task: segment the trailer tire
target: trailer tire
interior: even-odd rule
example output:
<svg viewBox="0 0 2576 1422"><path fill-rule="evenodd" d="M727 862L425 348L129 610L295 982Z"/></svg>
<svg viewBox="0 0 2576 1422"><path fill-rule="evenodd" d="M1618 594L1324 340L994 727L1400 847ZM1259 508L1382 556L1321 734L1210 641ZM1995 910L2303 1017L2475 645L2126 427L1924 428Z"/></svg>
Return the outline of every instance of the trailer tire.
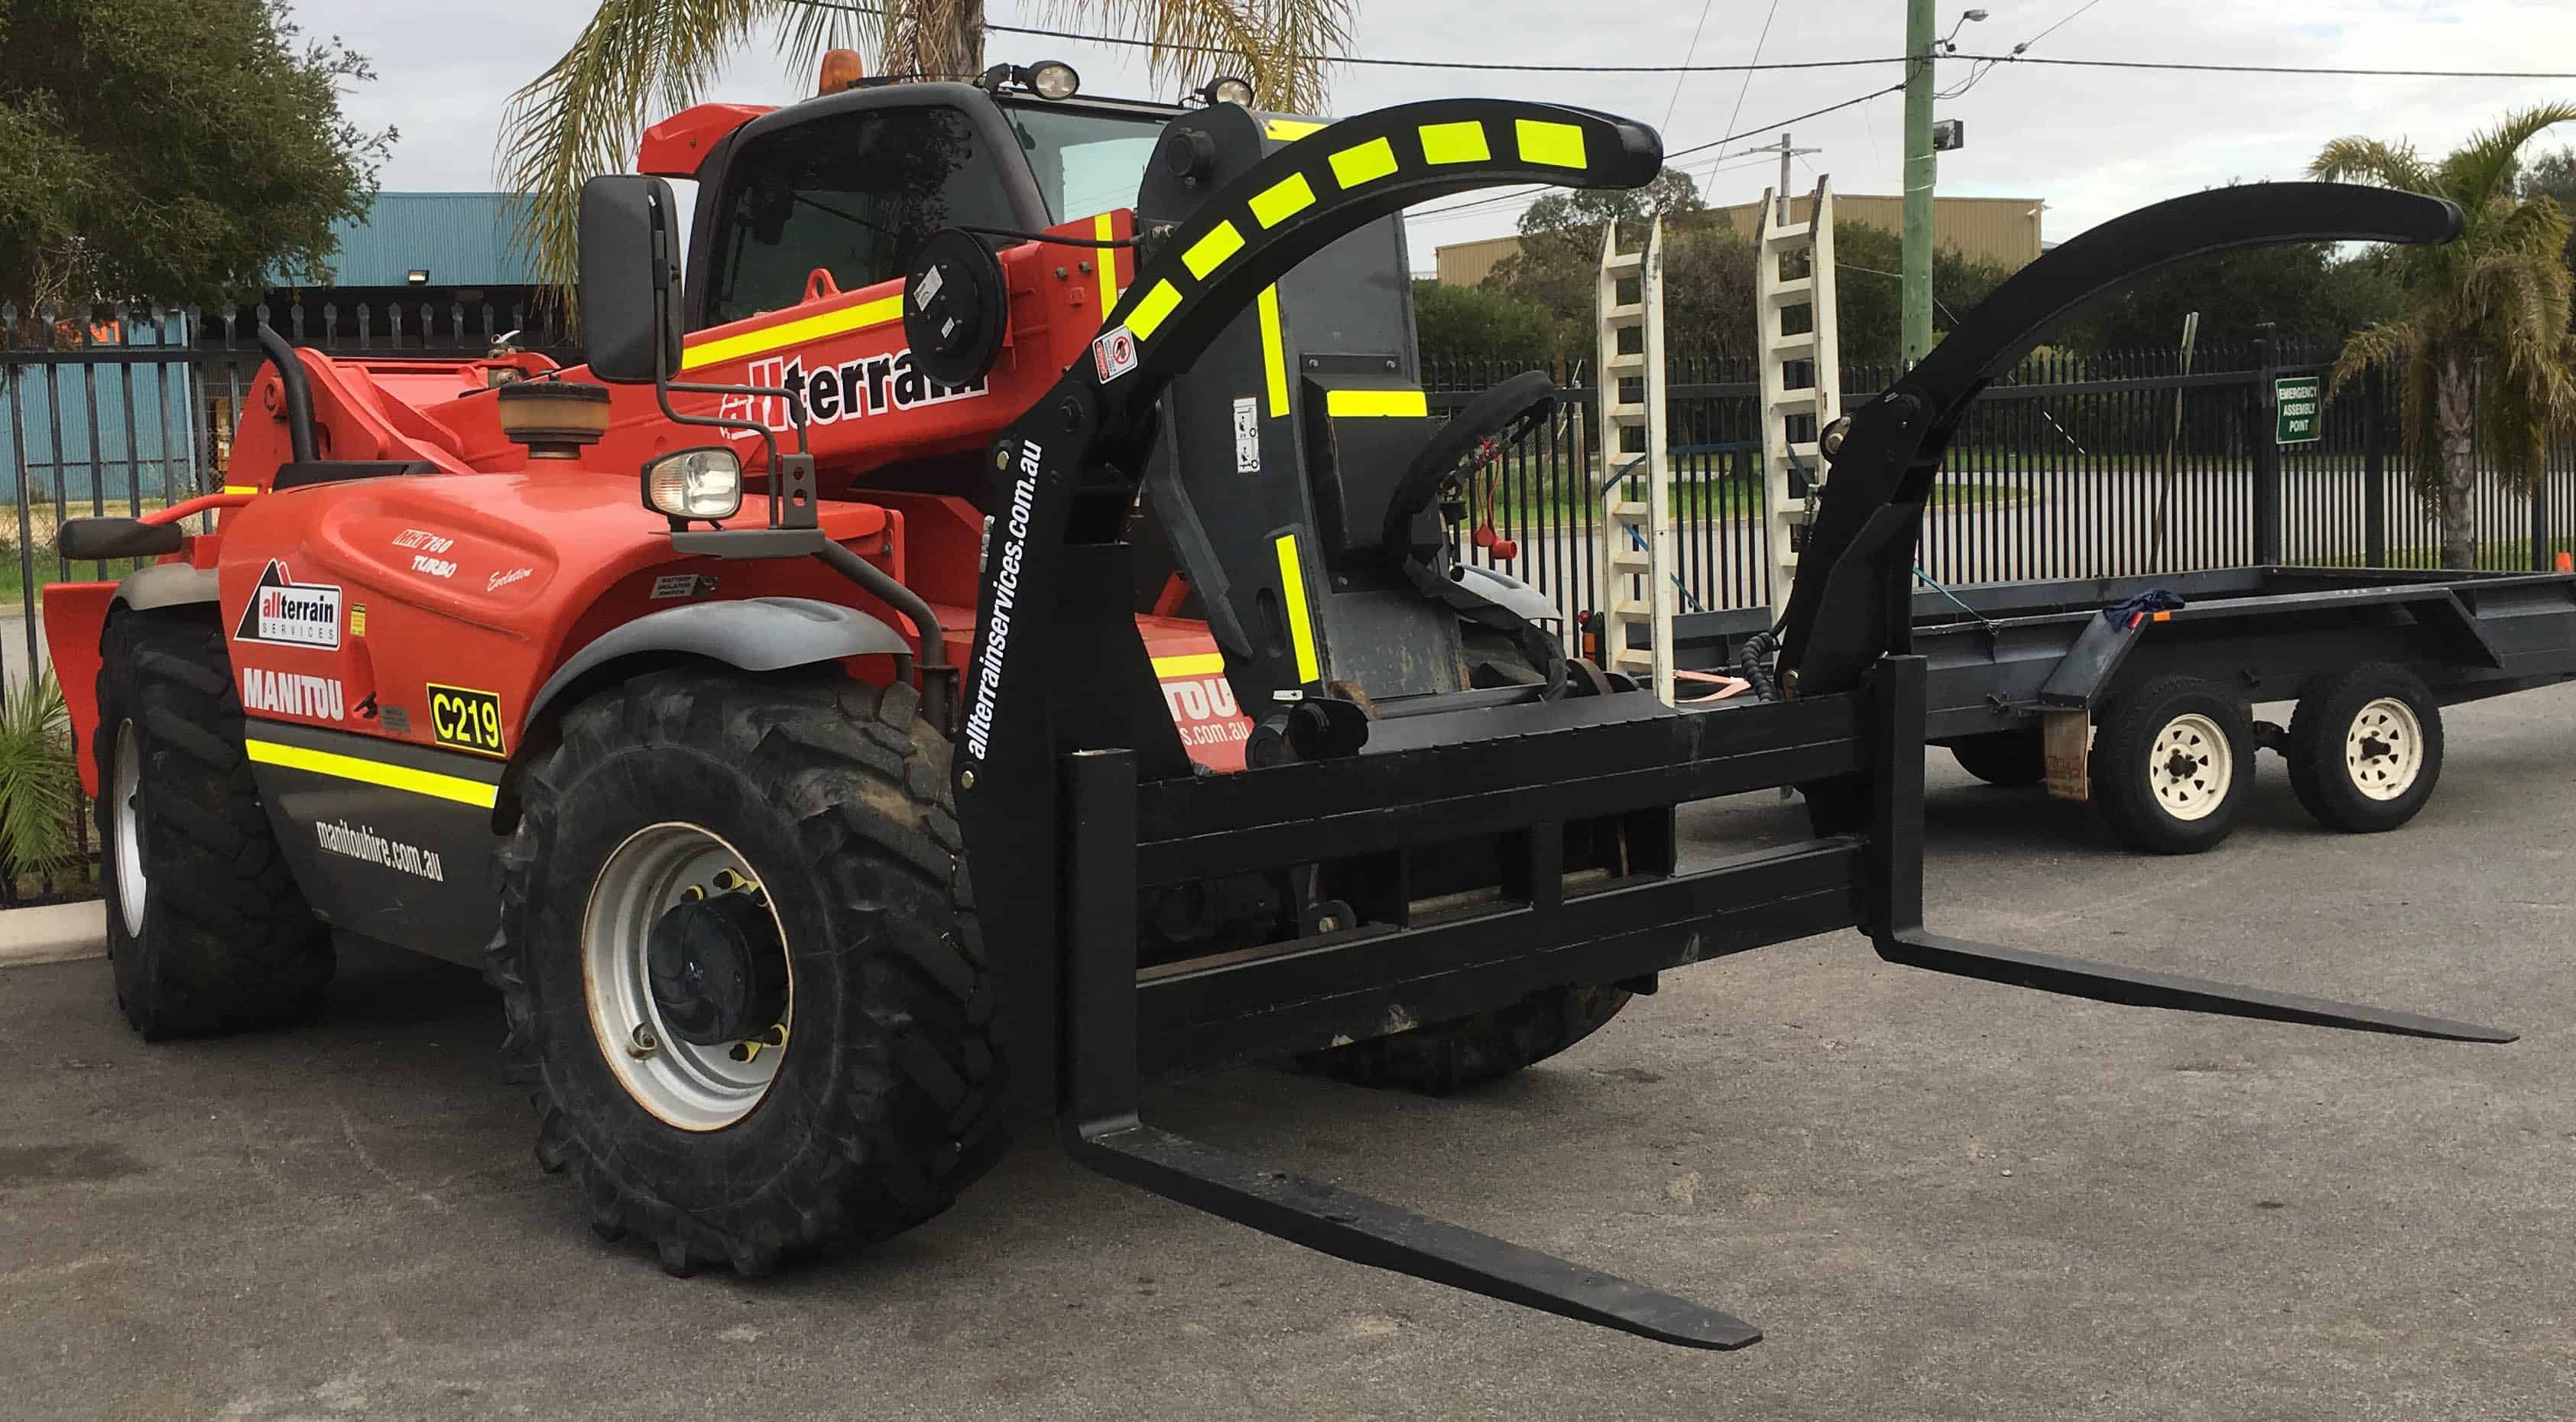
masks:
<svg viewBox="0 0 2576 1422"><path fill-rule="evenodd" d="M1950 742L1949 750L1960 767L1976 778L1998 787L2023 788L2039 784L2046 776L2044 745L2039 731L2035 728L1985 732Z"/></svg>
<svg viewBox="0 0 2576 1422"><path fill-rule="evenodd" d="M244 743L245 723L220 627L201 608L121 612L107 625L97 686L100 715L92 753L102 793L93 807L101 844L108 947L117 1000L130 1025L148 1041L281 1024L318 1013L336 964L327 929L311 912L286 863L252 777Z"/></svg>
<svg viewBox="0 0 2576 1422"><path fill-rule="evenodd" d="M1632 997L1627 990L1606 985L1576 985L1539 990L1505 1006L1388 1035L1299 1055L1299 1064L1342 1083L1370 1087L1398 1087L1440 1096L1511 1074L1561 1052L1603 1027Z"/></svg>
<svg viewBox="0 0 2576 1422"><path fill-rule="evenodd" d="M641 1236L673 1275L718 1262L752 1276L795 1254L886 1238L940 1213L1002 1153L1010 1123L994 1000L950 796L947 741L918 715L919 694L903 684L883 691L827 671L757 678L685 667L643 677L588 698L564 715L560 743L529 768L520 820L499 852L501 919L485 965L507 1009L506 1059L533 1091L541 1166L573 1173L600 1237ZM785 1033L764 1070L751 1043L666 1010L658 949L678 907L720 897L752 926L732 944L753 945L783 974L772 1008Z"/></svg>
<svg viewBox="0 0 2576 1422"><path fill-rule="evenodd" d="M2235 827L2252 779L2254 742L2247 711L2225 687L2197 677L2169 676L2150 681L2116 699L2098 723L2092 754L2092 799L2118 838L2136 849L2163 854L2199 853L2220 844Z"/></svg>
<svg viewBox="0 0 2576 1422"><path fill-rule="evenodd" d="M2362 664L2318 678L2305 689L2295 709L2286 747L2292 785L2300 804L2325 827L2352 833L2375 833L2394 829L2412 820L2433 793L2442 765L2444 741L2439 705L2419 677L2400 665Z"/></svg>

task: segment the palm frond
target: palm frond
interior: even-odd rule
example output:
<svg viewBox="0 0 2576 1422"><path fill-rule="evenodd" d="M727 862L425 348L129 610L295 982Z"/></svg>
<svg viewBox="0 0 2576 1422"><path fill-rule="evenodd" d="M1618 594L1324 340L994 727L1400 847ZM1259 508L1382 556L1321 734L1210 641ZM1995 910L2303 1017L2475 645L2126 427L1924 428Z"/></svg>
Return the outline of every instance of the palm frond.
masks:
<svg viewBox="0 0 2576 1422"><path fill-rule="evenodd" d="M68 716L62 692L50 667L18 683L0 700L0 863L20 873L51 875L69 865L75 856L70 830L78 807L79 782L70 741Z"/></svg>
<svg viewBox="0 0 2576 1422"><path fill-rule="evenodd" d="M788 4L788 21L781 28L778 50L791 73L814 73L824 52L833 48L850 48L865 54L877 53L884 30L881 14L873 10Z"/></svg>
<svg viewBox="0 0 2576 1422"><path fill-rule="evenodd" d="M889 75L935 79L971 78L982 68L984 37L982 0L906 0L886 6L881 72Z"/></svg>
<svg viewBox="0 0 2576 1422"><path fill-rule="evenodd" d="M2402 141L2392 144L2361 136L2348 136L2328 142L2308 168L2311 177L2327 181L2370 183L2409 191L2430 192L2436 188L2436 178L2411 145Z"/></svg>
<svg viewBox="0 0 2576 1422"><path fill-rule="evenodd" d="M1286 112L1321 112L1326 99L1326 59L1349 49L1352 0L1053 0L1046 8L1051 20L1096 19L1115 35L1151 41L1150 70L1156 84L1185 81L1190 88L1219 73L1239 72L1253 84L1259 107Z"/></svg>
<svg viewBox="0 0 2576 1422"><path fill-rule="evenodd" d="M2541 132L2559 123L2576 121L2576 105L2555 104L2508 112L2496 125L2475 134L2441 163L2441 175L2446 193L2466 210L2483 209L2501 199L2509 199L2519 168L2520 150Z"/></svg>
<svg viewBox="0 0 2576 1422"><path fill-rule="evenodd" d="M2375 366L2391 377L2400 376L2424 344L2424 332L2413 322L2405 319L2379 322L2350 336L2329 374L2328 399L2338 396L2350 381Z"/></svg>
<svg viewBox="0 0 2576 1422"><path fill-rule="evenodd" d="M673 110L695 104L729 52L784 9L776 0L603 0L566 53L506 102L495 161L507 186L529 197L515 238L542 281L569 290L577 272L576 228L580 185L593 174L627 171L651 109Z"/></svg>

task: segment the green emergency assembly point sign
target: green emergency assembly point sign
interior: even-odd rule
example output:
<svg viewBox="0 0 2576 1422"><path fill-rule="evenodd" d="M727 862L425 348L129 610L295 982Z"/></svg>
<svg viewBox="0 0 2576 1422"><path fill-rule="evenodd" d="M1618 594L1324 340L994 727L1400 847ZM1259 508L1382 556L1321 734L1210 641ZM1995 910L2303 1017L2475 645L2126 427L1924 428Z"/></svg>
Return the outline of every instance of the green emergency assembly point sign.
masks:
<svg viewBox="0 0 2576 1422"><path fill-rule="evenodd" d="M2314 375L2276 377L2274 384L2276 415L2276 444L2285 445L2318 440L2321 436L2321 377Z"/></svg>

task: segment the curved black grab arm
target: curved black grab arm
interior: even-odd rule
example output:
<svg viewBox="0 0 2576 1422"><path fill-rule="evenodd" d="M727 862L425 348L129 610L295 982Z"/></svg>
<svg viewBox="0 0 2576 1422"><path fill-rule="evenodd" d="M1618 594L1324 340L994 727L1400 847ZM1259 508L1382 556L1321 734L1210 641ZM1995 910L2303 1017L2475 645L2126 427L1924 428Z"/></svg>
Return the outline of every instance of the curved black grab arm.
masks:
<svg viewBox="0 0 2576 1422"><path fill-rule="evenodd" d="M1579 188L1634 188L1660 172L1663 144L1653 129L1624 119L1570 107L1481 100L1440 100L1390 108L1338 122L1269 154L1205 200L1187 220L1158 236L1091 350L991 446L998 489L957 771L961 813L970 840L1014 838L1026 831L1028 806L994 807L989 787L998 775L1021 786L1049 778L1056 749L1045 711L1046 689L1020 650L1044 643L1057 614L1061 546L1112 541L1134 502L1159 397L1262 292L1330 243L1410 204L1485 187L1527 182ZM1024 864L1035 843L1018 843L1008 859ZM1085 674L1106 682L1111 670L1088 667Z"/></svg>
<svg viewBox="0 0 2576 1422"><path fill-rule="evenodd" d="M1783 622L1780 668L1798 695L1850 690L1876 657L1909 649L1912 555L1924 498L1955 428L1978 392L2025 357L2060 318L2120 285L2175 262L2232 249L2306 241L2444 242L2459 235L2463 215L2447 200L2383 188L2300 181L2215 189L2155 204L2093 228L2041 256L2003 283L1913 369L1853 415L1825 487Z"/></svg>
<svg viewBox="0 0 2576 1422"><path fill-rule="evenodd" d="M1120 539L1152 450L1156 399L1267 287L1335 240L1407 204L1481 187L1535 182L1574 187L1637 187L1660 171L1661 139L1645 126L1579 109L1495 101L1449 100L1393 108L1336 123L1273 151L1209 193L1187 219L1140 251L1137 276L1088 353L992 443L988 456L997 485L953 772L959 825L978 871L1010 877L978 886L985 943L1019 994L1009 1006L1023 1092L1043 1102L1051 1097L1058 1023L1053 996L1065 932L1059 885L1067 847L1058 787L1060 751L1148 739L1159 716L1161 741L1136 747L1139 771L1156 777L1188 770L1134 625L1123 569L1093 551Z"/></svg>

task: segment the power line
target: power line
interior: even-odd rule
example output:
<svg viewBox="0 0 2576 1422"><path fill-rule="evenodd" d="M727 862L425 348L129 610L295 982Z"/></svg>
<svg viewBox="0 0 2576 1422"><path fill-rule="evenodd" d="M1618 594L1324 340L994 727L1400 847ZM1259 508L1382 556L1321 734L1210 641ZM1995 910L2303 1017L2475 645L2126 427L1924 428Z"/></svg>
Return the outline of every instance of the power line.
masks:
<svg viewBox="0 0 2576 1422"><path fill-rule="evenodd" d="M1284 61L1396 68L1548 73L1665 74L1727 73L1845 68L1902 62L1902 56L1736 64L1628 65L1585 65L1384 58L1320 54L1291 53L1273 56ZM982 28L997 32L1137 48L1157 48L1170 52L1240 57L1240 51L1217 46L1160 44L1154 40L987 22ZM806 8L863 14L882 14L880 7L837 0L779 0Z"/></svg>
<svg viewBox="0 0 2576 1422"><path fill-rule="evenodd" d="M1760 125L1719 138L1665 153L1664 162L1668 167L1676 159L1719 147L1726 143L1770 131L1854 106L1902 90L1902 82L1874 90L1808 112ZM1549 185L1535 185L1509 192L1470 200L1446 207L1428 208L1406 213L1409 219L1418 220L1437 215L1487 210L1523 196L1551 190ZM1744 154L1727 154L1719 158L1740 157Z"/></svg>
<svg viewBox="0 0 2576 1422"><path fill-rule="evenodd" d="M1654 74L1739 73L1846 68L1905 63L1904 55L1836 59L1735 64L1633 65L1536 64L1457 60L1436 60L1294 53L1276 57L1295 62L1417 69L1544 73ZM2520 79L2576 80L2576 71L2478 71L2321 66L2243 65L2156 61L2061 58L2005 54L1943 53L1935 58L1990 62L2169 71L2365 77ZM1158 44L1154 40L1044 28L989 23L983 27L991 31L1109 45L1225 56L1240 52L1216 46ZM840 0L779 0L783 4L850 13L881 14L879 7ZM2024 49L2059 26L2054 25L2023 45ZM2060 21L2061 26L2091 6L2087 4Z"/></svg>
<svg viewBox="0 0 2576 1422"><path fill-rule="evenodd" d="M1697 45L1704 30L1706 20L1715 0L1703 0L1703 7L1684 57L1684 65L1688 64L1695 58ZM1680 94L1686 82L1686 76L1677 76L1662 125L1669 128ZM1759 61L1760 47L1758 43L1752 59ZM1748 73L1745 82L1748 86L1752 76Z"/></svg>
<svg viewBox="0 0 2576 1422"><path fill-rule="evenodd" d="M2085 0L2085 3L2029 39L2016 46L2013 52L2018 55L2030 47L2100 3L2100 0Z"/></svg>
<svg viewBox="0 0 2576 1422"><path fill-rule="evenodd" d="M1779 0L1771 0L1765 19L1752 56L1757 62L1767 41L1767 36L1776 16ZM1741 109L1748 94L1753 74L1748 71L1739 87L1739 94L1725 127L1731 131L1740 117ZM1675 95L1677 100L1683 80L1676 79ZM1669 127L1670 117L1669 112L1665 126Z"/></svg>
<svg viewBox="0 0 2576 1422"><path fill-rule="evenodd" d="M1942 57L1997 63L2163 71L2362 77L2516 79L2576 80L2576 71L2485 71L2306 66L2282 66L2068 58L2033 56L1957 54Z"/></svg>

